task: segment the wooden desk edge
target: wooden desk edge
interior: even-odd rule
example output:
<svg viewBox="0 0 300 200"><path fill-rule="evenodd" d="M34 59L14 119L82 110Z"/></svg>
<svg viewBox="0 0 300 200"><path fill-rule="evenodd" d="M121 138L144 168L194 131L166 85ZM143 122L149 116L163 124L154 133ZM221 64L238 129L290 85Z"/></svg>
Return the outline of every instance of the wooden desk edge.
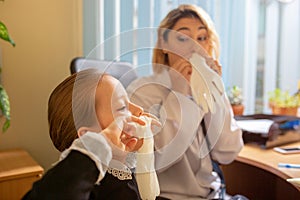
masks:
<svg viewBox="0 0 300 200"><path fill-rule="evenodd" d="M9 180L17 178L24 178L29 177L33 175L41 176L44 172L44 169L32 158L28 152L23 149L18 148L16 149L0 150L0 157L1 155L0 162L2 164L0 167L0 181L7 180ZM15 160L13 159L17 159L16 162L11 162Z"/></svg>
<svg viewBox="0 0 300 200"><path fill-rule="evenodd" d="M260 163L256 161L243 157L238 156L236 160L243 163L252 165L253 166L263 169L272 173L278 176L283 179L284 179L293 178L289 176L285 173L278 169L266 164L262 163Z"/></svg>
<svg viewBox="0 0 300 200"><path fill-rule="evenodd" d="M33 170L32 172L22 173L17 172L19 173L12 172L10 173L3 173L1 174L0 172L0 182L6 180L4 181L12 180L18 178L22 178L33 177L31 176L35 175L39 177L43 176L44 170L42 167L38 167L38 166L34 168L31 167L30 169Z"/></svg>
<svg viewBox="0 0 300 200"><path fill-rule="evenodd" d="M237 158L235 160L242 163L246 164L262 169L275 175L281 178L286 181L286 179L291 178L300 178L300 169L298 169L299 171L299 177L293 177L283 171L289 169L282 169L275 167L269 163L264 163L247 157L247 153L246 155L243 155L243 151L241 151ZM287 182L300 191L300 187L287 181ZM300 146L300 142L296 142L296 143L289 144L289 146L294 145ZM260 148L258 147L253 147L249 145L248 147L247 143L244 148ZM271 149L269 149L265 151L274 151ZM278 162L277 161L276 165L277 167ZM275 154L273 155L276 155L276 152L274 152Z"/></svg>

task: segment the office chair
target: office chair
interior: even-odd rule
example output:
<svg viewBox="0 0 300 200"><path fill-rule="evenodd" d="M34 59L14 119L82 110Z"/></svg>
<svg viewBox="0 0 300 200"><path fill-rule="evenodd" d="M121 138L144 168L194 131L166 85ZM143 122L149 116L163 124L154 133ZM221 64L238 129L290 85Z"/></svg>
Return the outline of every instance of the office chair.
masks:
<svg viewBox="0 0 300 200"><path fill-rule="evenodd" d="M93 59L81 57L76 57L71 61L70 70L71 74L75 73L82 70L90 68L97 68L106 73L111 75L117 79L123 84L124 88L125 88L134 80L138 77L137 73L132 64L131 64L127 62L122 62L110 61Z"/></svg>

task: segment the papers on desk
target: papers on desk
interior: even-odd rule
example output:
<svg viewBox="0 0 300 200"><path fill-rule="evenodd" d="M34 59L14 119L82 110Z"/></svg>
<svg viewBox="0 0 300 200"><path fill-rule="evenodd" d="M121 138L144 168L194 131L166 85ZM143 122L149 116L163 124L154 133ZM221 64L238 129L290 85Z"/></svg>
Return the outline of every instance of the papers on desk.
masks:
<svg viewBox="0 0 300 200"><path fill-rule="evenodd" d="M266 136L269 132L271 126L274 122L273 120L265 119L256 119L252 120L237 120L237 125L243 130L253 133L266 134Z"/></svg>
<svg viewBox="0 0 300 200"><path fill-rule="evenodd" d="M300 120L300 118L295 117L291 116L275 115L255 114L253 115L249 115L237 116L235 117L237 124L242 130L242 134L244 143L254 143L259 145L263 148L269 148L297 141L300 141L300 130L281 129L280 125L284 123L289 122L295 120Z"/></svg>
<svg viewBox="0 0 300 200"><path fill-rule="evenodd" d="M300 178L290 178L292 179L287 179L287 181L298 186L299 188L300 186Z"/></svg>

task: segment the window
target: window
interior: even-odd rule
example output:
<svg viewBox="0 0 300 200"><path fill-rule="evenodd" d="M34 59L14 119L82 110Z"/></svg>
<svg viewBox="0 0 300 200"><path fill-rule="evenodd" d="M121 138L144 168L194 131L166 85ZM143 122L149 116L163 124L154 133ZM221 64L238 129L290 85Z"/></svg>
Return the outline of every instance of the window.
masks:
<svg viewBox="0 0 300 200"><path fill-rule="evenodd" d="M84 42L83 47L84 55L89 57L107 60L118 60L130 62L139 67L138 70L139 75L147 75L152 73L151 61L152 55L152 50L155 45L156 39L156 29L163 17L172 9L183 3L187 3L200 4L212 11L213 10L212 1L194 0L181 1L179 0L105 0L99 1L83 1L84 25Z"/></svg>
<svg viewBox="0 0 300 200"><path fill-rule="evenodd" d="M151 66L151 54L156 41L156 28L163 17L172 9L183 3L190 3L199 5L208 12L215 24L221 40L221 54L220 61L222 65L224 83L226 88L237 85L243 89L246 114L261 113L270 113L267 101L267 93L277 87L288 89L292 92L297 91L297 82L300 78L300 2L296 0L277 0L202 0L106 0L97 1L83 1L84 25L84 52L85 56L109 60L117 60L128 61L139 67L138 73L142 76L152 73Z"/></svg>
<svg viewBox="0 0 300 200"><path fill-rule="evenodd" d="M256 93L255 112L269 112L268 103L268 92L273 90L277 87L287 90L292 93L297 91L297 83L300 78L300 61L299 57L300 49L300 42L299 38L300 32L300 25L299 21L300 13L300 6L299 1L267 0L260 0L259 19L258 43L256 89Z"/></svg>

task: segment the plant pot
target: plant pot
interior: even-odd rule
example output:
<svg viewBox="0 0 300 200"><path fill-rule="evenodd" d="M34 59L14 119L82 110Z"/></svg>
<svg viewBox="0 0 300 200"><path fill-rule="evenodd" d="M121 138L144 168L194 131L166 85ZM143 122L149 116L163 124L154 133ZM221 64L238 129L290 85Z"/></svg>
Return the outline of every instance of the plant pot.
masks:
<svg viewBox="0 0 300 200"><path fill-rule="evenodd" d="M272 108L272 113L275 115L286 115L297 116L298 107L281 107L274 106L270 107Z"/></svg>
<svg viewBox="0 0 300 200"><path fill-rule="evenodd" d="M240 104L238 105L232 105L231 104L234 115L243 115L244 109L244 105Z"/></svg>

